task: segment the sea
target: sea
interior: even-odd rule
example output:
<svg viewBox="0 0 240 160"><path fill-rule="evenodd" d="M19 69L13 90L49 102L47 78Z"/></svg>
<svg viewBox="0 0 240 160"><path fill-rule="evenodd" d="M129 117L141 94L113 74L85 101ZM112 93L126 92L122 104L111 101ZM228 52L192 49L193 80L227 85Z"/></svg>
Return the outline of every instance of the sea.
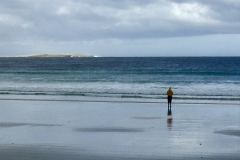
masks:
<svg viewBox="0 0 240 160"><path fill-rule="evenodd" d="M6 58L0 58L0 100L27 100L50 101L69 101L92 102L118 102L141 103L167 103L166 93L170 86L173 91L173 105L181 103L190 104L231 104L240 105L240 57L60 57L58 58L54 57L50 58L44 57L10 57Z"/></svg>

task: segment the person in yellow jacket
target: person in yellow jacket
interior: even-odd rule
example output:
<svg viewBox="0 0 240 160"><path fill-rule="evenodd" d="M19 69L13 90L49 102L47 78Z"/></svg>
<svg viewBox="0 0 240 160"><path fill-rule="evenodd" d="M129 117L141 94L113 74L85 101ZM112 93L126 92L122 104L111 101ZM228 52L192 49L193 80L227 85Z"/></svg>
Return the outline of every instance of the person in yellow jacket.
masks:
<svg viewBox="0 0 240 160"><path fill-rule="evenodd" d="M168 100L168 108L172 109L171 108L171 105L173 92L171 89L171 87L170 87L167 92Z"/></svg>

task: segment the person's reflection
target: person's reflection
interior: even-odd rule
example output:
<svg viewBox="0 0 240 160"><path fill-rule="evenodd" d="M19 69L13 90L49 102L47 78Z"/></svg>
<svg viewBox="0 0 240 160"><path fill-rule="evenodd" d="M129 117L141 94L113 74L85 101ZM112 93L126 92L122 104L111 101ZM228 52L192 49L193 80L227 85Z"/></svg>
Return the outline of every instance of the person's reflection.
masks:
<svg viewBox="0 0 240 160"><path fill-rule="evenodd" d="M172 115L171 117L172 113L171 108L168 108L168 116L169 116L167 120L167 125L170 129L172 126Z"/></svg>
<svg viewBox="0 0 240 160"><path fill-rule="evenodd" d="M172 114L171 108L168 108L168 116L171 116Z"/></svg>

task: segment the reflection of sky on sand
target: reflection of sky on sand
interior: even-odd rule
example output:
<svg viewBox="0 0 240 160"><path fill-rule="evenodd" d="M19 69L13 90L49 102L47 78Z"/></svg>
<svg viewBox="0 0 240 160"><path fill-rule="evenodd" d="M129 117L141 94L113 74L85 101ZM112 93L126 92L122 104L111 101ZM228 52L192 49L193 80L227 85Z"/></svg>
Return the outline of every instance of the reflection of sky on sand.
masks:
<svg viewBox="0 0 240 160"><path fill-rule="evenodd" d="M69 146L77 148L70 153L78 154L78 148L84 148L84 153L105 154L111 155L130 156L170 156L182 157L190 155L198 157L202 155L216 155L225 153L228 154L236 154L240 156L239 150L240 146L240 137L230 135L215 133L220 131L237 130L240 128L239 124L240 120L240 108L236 106L202 105L179 105L175 104L172 109L173 115L166 115L167 107L165 104L112 103L49 102L37 102L15 101L9 102L0 101L1 110L0 115L0 142L1 140L0 150L1 152L1 145L7 144L24 145L44 145L49 144L56 147L63 146L66 148Z"/></svg>
<svg viewBox="0 0 240 160"><path fill-rule="evenodd" d="M190 155L191 154L197 152L201 153L201 152L210 154L215 155L227 153L239 154L240 142L240 138L232 136L240 134L240 130L234 129L230 129L233 128L239 128L239 121L240 109L236 106L231 107L229 106L218 106L216 105L212 106L208 106L196 105L200 107L192 106L194 107L181 107L181 112L178 112L179 108L176 108L174 118L174 125L171 129L171 134L170 139L170 143L174 146L178 148L177 152L183 150L188 149ZM231 126L236 126L230 128L229 128ZM229 127L227 129L224 128Z"/></svg>

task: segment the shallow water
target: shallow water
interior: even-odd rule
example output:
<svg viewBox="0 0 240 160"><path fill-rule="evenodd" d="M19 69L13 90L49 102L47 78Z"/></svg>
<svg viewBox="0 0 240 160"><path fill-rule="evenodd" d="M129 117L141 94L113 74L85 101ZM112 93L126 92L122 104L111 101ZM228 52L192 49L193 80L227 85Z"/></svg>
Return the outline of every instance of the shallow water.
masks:
<svg viewBox="0 0 240 160"><path fill-rule="evenodd" d="M161 102L165 102L167 88L172 87L174 94L174 102L181 103L213 103L240 104L240 72L239 57L173 57L169 58L165 57L139 58L106 58L108 57L96 58L90 58L0 58L0 99L21 99L48 100L52 99L57 100L95 101L152 102L156 103Z"/></svg>

